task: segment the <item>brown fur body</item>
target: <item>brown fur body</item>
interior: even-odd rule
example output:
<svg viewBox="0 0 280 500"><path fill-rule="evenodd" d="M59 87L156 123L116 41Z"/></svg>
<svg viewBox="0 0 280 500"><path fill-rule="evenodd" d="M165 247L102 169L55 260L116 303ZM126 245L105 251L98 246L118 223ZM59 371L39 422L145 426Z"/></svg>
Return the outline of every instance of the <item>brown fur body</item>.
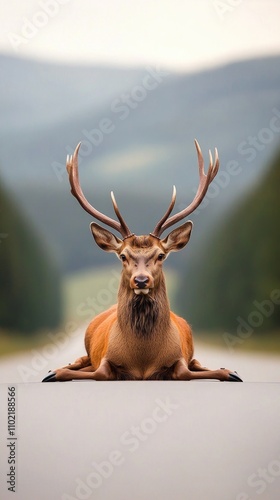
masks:
<svg viewBox="0 0 280 500"><path fill-rule="evenodd" d="M92 225L93 234L97 243L103 250L116 252L123 262L123 269L118 294L118 303L94 318L87 328L85 336L85 346L87 354L74 363L55 372L55 380L89 379L98 380L188 380L200 378L215 378L228 381L231 371L224 369L213 371L203 368L197 360L193 359L194 348L191 328L189 324L170 310L162 266L162 262L169 252L181 249L188 241L191 230L191 223L186 223L173 231L164 241L151 236L134 236L122 241L96 224ZM149 292L136 294L138 277L147 279L144 289L148 288Z"/></svg>

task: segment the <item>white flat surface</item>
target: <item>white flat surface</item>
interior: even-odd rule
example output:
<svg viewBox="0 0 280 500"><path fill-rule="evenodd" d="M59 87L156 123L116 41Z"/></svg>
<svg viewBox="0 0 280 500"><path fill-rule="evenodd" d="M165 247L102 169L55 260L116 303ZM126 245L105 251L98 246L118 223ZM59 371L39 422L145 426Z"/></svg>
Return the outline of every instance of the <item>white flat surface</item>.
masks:
<svg viewBox="0 0 280 500"><path fill-rule="evenodd" d="M17 423L16 428L16 492L12 493L7 490L6 476L8 468L7 427L6 407L7 395L7 384L0 384L1 452L1 475L0 498L4 500L80 500L91 499L114 500L246 500L260 498L266 500L278 500L280 489L280 438L279 433L280 411L280 384L267 383L224 383L212 382L78 382L43 384L18 384L16 400Z"/></svg>

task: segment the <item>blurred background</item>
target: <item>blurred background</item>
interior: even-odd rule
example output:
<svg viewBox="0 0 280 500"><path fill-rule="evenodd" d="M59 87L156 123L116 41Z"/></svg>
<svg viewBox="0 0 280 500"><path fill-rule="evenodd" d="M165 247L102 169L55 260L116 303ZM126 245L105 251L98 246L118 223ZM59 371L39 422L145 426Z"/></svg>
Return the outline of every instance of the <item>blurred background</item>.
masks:
<svg viewBox="0 0 280 500"><path fill-rule="evenodd" d="M3 357L21 350L58 347L74 336L78 328L115 301L121 266L113 255L105 254L94 243L88 227L92 219L71 195L64 161L80 140L80 181L87 198L99 210L114 218L109 191L114 190L120 209L135 234L148 234L169 205L173 184L177 185L177 211L185 207L193 198L198 185L198 172L194 138L198 138L208 167L208 149L218 148L221 162L220 172L213 182L202 205L192 216L194 230L188 247L178 254L172 254L165 265L172 308L191 322L197 339L231 352L256 351L280 354L280 253L279 220L280 142L280 38L279 27L280 5L277 0L239 2L200 0L193 1L87 0L14 0L7 2L1 1L0 86L0 349Z"/></svg>

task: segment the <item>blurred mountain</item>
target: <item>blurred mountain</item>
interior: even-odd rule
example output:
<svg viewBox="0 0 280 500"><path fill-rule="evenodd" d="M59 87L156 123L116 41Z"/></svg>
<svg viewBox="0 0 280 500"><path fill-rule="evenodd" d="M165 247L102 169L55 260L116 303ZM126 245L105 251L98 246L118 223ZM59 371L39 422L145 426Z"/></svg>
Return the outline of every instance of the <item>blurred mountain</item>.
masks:
<svg viewBox="0 0 280 500"><path fill-rule="evenodd" d="M1 135L25 131L30 134L39 127L45 129L70 118L77 114L82 116L89 108L95 112L100 109L119 92L123 90L126 84L131 85L137 82L141 74L141 70L128 70L120 71L115 68L83 66L66 66L53 63L48 63L0 55L1 78L0 83L0 101L2 118L0 124Z"/></svg>
<svg viewBox="0 0 280 500"><path fill-rule="evenodd" d="M173 183L178 187L177 209L181 210L192 199L198 184L197 161L193 141L195 137L199 140L208 166L208 148L218 147L221 161L220 173L213 183L206 201L192 218L199 221L200 232L193 239L193 244L189 251L189 258L196 254L200 239L233 203L237 202L260 177L273 153L279 137L280 111L280 56L244 61L210 70L189 74L171 74L159 68L149 66L138 69L58 65L1 56L0 107L0 154L3 178L27 216L34 224L57 257L63 270L67 271L99 263L108 258L92 244L92 238L87 227L92 218L85 214L71 195L64 165L66 155L72 153L79 140L83 141L80 153L80 179L86 196L98 209L113 216L109 193L113 189L122 212L133 231L139 234L150 232L169 204ZM181 256L171 261L180 263Z"/></svg>
<svg viewBox="0 0 280 500"><path fill-rule="evenodd" d="M244 339L252 333L273 330L279 336L280 316L280 231L279 224L280 202L279 192L280 180L280 149L265 174L254 188L228 216L219 226L214 229L207 241L207 246L201 248L191 266L185 272L177 298L177 303L182 314L186 314L195 327L202 330L216 330L240 333L240 339Z"/></svg>

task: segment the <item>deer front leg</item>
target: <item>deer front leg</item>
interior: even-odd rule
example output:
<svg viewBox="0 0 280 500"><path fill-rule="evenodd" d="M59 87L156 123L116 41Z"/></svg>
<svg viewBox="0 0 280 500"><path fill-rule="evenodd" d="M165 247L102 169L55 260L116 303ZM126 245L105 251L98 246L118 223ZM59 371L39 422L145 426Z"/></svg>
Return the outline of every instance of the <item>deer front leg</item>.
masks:
<svg viewBox="0 0 280 500"><path fill-rule="evenodd" d="M71 381L72 380L90 380L103 381L114 380L115 376L109 363L104 357L99 366L95 371L92 365L79 369L74 369L67 367L56 370L48 374L42 381L43 382Z"/></svg>
<svg viewBox="0 0 280 500"><path fill-rule="evenodd" d="M201 367L200 371L196 363L194 367L196 371L190 370L184 358L180 358L175 365L173 375L173 380L184 380L207 379L216 379L222 381L238 382L242 382L242 380L237 373L224 368L216 370L208 370L202 367ZM190 363L190 367L192 367L192 363Z"/></svg>
<svg viewBox="0 0 280 500"><path fill-rule="evenodd" d="M71 363L61 368L66 369L75 370L79 370L83 368L87 367L91 365L91 362L89 356L85 355L87 356L83 356L77 359L76 360L74 363Z"/></svg>
<svg viewBox="0 0 280 500"><path fill-rule="evenodd" d="M55 381L54 374L61 370L79 370L84 369L87 367L91 366L91 364L89 356L83 356L79 358L73 363L70 363L67 365L59 369L53 370L49 370L49 372L46 376L42 381L43 382L51 381Z"/></svg>

